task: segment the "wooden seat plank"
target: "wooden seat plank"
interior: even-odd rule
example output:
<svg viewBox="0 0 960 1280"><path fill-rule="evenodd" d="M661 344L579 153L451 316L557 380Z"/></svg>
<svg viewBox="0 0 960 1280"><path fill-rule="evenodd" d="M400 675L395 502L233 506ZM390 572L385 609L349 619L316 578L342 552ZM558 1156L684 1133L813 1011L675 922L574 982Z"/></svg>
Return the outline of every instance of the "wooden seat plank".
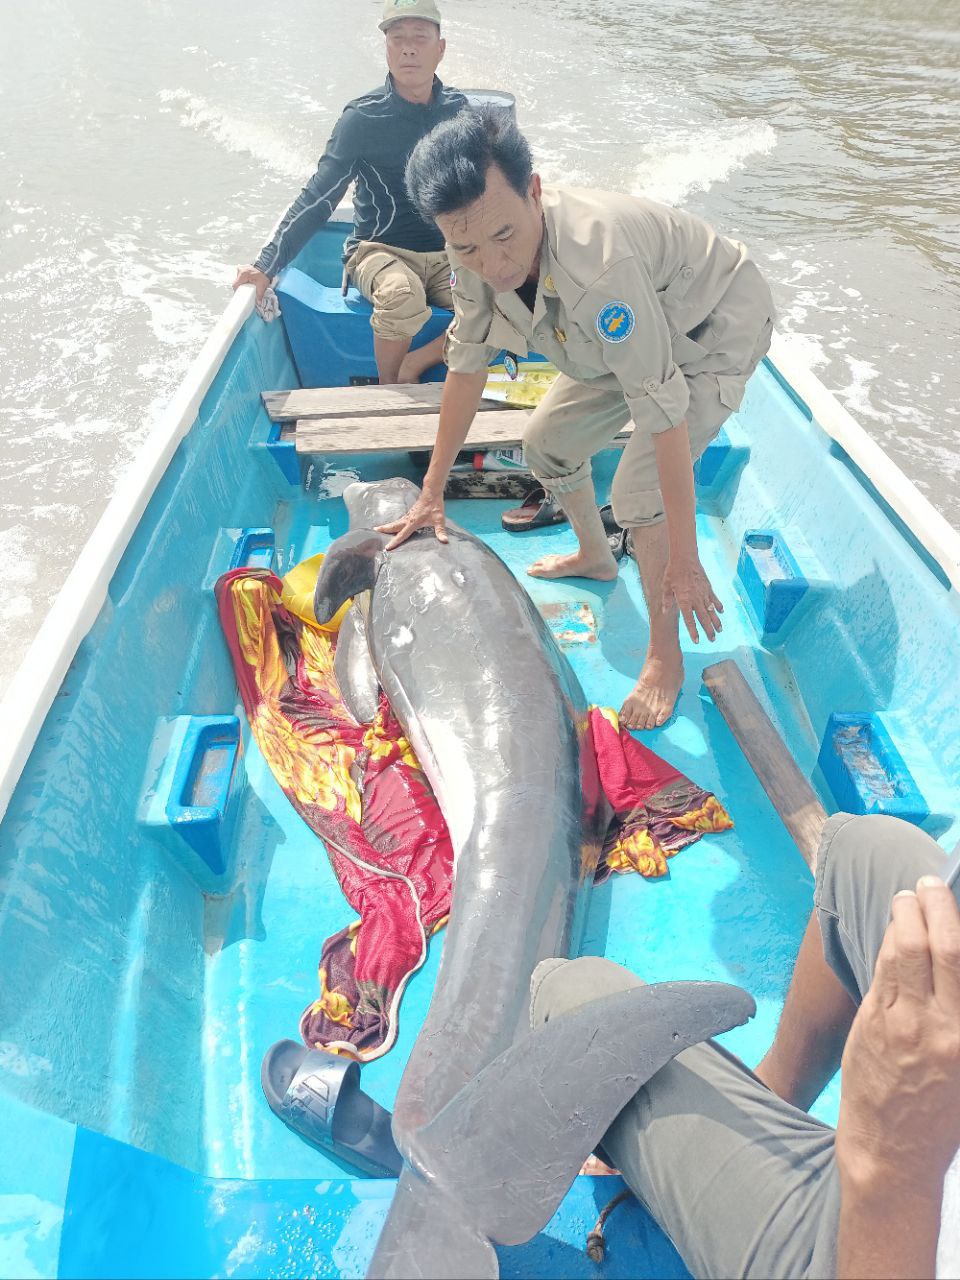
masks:
<svg viewBox="0 0 960 1280"><path fill-rule="evenodd" d="M816 869L816 862L822 831L828 815L809 782L797 765L780 735L734 660L726 659L704 668L703 681L765 792L773 804L802 856L813 873Z"/></svg>
<svg viewBox="0 0 960 1280"><path fill-rule="evenodd" d="M317 388L307 388L262 393L262 400L272 421L277 422L338 417L354 418L385 415L396 416L407 414L415 415L439 411L443 383L427 383ZM481 411L503 411L504 407L500 402L481 400Z"/></svg>
<svg viewBox="0 0 960 1280"><path fill-rule="evenodd" d="M296 450L303 454L366 453L431 449L435 443L439 420L438 413L424 414L405 414L374 417L340 417L336 419L304 419L296 422ZM526 411L496 409L477 416L464 447L478 449L513 447L520 444L528 416ZM622 446L632 432L631 423L612 442L612 447Z"/></svg>

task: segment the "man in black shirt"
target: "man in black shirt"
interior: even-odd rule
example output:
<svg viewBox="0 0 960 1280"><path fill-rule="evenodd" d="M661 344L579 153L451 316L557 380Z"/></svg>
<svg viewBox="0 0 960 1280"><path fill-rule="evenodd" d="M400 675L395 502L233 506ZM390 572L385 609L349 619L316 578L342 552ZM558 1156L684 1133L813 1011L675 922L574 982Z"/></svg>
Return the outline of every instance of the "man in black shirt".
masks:
<svg viewBox="0 0 960 1280"><path fill-rule="evenodd" d="M461 92L446 88L434 74L445 52L436 0L386 0L381 28L385 34L388 75L385 85L348 103L336 125L316 171L278 225L270 242L263 248L252 266L240 267L233 285L254 284L259 300L271 282L330 217L352 181L354 185L354 229L345 245L345 265L354 283L373 306L374 351L381 383L416 382L425 370L442 359L444 335L411 353L410 344L430 315L430 304L452 310L450 268L437 225L423 221L409 199L404 182L405 164L415 144L438 124L451 118L468 104Z"/></svg>

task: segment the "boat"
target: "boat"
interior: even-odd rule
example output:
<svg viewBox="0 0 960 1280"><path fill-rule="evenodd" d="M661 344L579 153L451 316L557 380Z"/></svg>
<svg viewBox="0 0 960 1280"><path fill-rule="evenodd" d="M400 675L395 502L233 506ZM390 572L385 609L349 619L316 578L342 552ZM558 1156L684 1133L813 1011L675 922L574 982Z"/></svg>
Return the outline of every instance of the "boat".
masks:
<svg viewBox="0 0 960 1280"><path fill-rule="evenodd" d="M418 475L407 447L298 452L293 424L270 417L263 394L375 381L366 303L341 289L340 253L350 212L341 210L279 280L282 320L266 324L255 312L252 288L237 291L82 551L4 699L0 724L0 1275L51 1277L362 1276L390 1203L393 1181L359 1177L303 1142L273 1116L260 1090L260 1062L269 1044L294 1030L300 1009L315 994L318 947L349 915L320 842L292 810L251 738L217 616L213 585L232 566L289 567L323 550L346 526L341 494L349 480ZM705 568L725 604L724 628L715 645L685 646L687 674L676 717L644 741L726 804L736 828L681 851L660 880L616 875L593 892L581 950L625 963L648 980L713 979L741 984L757 999L757 1016L724 1041L752 1065L770 1043L811 901L812 875L700 678L705 664L734 660L825 809L893 813L921 824L949 850L960 835L960 538L777 335L740 408L697 464L698 527ZM636 567L626 562L614 584L529 580L525 564L573 536L562 526L511 536L499 526L506 500L453 500L449 515L488 543L513 570L551 625L593 704L618 707L636 675L647 635ZM588 1230L619 1184L616 1178L579 1176L549 1225L528 1244L499 1250L503 1276L686 1276L680 1257L635 1202L617 1211L601 1271L582 1251ZM388 1109L431 995L444 936L438 934L404 996L396 1046L362 1068L363 1088ZM595 463L600 497L618 456L610 450ZM837 1082L819 1099L817 1115L836 1120ZM425 341L447 321L438 313L421 336Z"/></svg>

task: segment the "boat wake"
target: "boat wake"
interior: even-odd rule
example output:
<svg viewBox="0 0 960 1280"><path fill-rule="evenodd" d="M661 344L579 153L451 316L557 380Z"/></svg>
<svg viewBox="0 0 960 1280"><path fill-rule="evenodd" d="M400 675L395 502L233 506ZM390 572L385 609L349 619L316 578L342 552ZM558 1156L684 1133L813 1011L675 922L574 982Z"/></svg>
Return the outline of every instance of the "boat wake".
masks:
<svg viewBox="0 0 960 1280"><path fill-rule="evenodd" d="M159 99L172 110L179 109L181 125L213 139L230 152L249 155L280 176L302 181L312 172L316 164L316 156L289 144L280 133L266 125L236 116L184 88L159 91Z"/></svg>
<svg viewBox="0 0 960 1280"><path fill-rule="evenodd" d="M661 134L656 142L643 146L645 157L636 172L632 193L674 205L683 203L694 191L709 190L713 185L724 181L734 172L745 168L750 156L768 154L776 147L777 137L773 128L764 122L739 118L725 121L711 128L684 129Z"/></svg>

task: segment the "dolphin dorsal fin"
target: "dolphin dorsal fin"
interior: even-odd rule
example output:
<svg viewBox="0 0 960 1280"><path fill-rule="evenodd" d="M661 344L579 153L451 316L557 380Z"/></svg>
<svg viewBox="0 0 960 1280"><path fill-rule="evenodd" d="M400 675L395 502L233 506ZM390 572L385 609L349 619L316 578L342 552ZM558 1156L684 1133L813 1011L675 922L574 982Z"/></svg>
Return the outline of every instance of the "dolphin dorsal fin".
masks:
<svg viewBox="0 0 960 1280"><path fill-rule="evenodd" d="M347 533L333 542L327 552L315 587L314 610L318 623L322 624L330 621L344 602L374 588L382 551L390 540L389 536L372 530L358 529Z"/></svg>

